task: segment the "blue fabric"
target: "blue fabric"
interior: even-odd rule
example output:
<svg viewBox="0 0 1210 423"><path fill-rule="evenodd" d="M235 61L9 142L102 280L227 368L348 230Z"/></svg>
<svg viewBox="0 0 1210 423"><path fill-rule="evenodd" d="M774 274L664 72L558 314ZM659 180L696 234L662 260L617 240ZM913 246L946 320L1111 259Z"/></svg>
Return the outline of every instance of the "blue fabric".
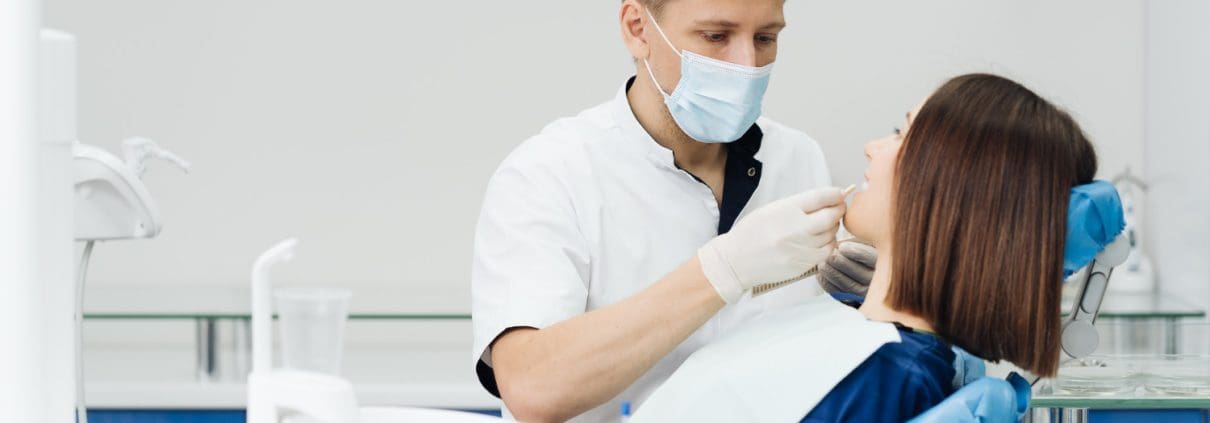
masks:
<svg viewBox="0 0 1210 423"><path fill-rule="evenodd" d="M986 368L984 360L979 357L969 353L957 346L952 346L951 349L955 356L953 364L955 371L954 378L951 383L955 388L967 385L985 376ZM836 300L855 308L860 306L864 301L864 297L856 294L845 292L839 292L831 294Z"/></svg>
<svg viewBox="0 0 1210 423"><path fill-rule="evenodd" d="M1028 409L1031 393L1031 388L1028 382L1018 374L1012 372L1006 380L985 377L959 390L937 406L910 421L913 423L953 422L962 423L1012 423L1019 422Z"/></svg>
<svg viewBox="0 0 1210 423"><path fill-rule="evenodd" d="M1125 226L1123 208L1116 188L1106 181L1098 180L1090 183L1074 187L1071 192L1068 211L1067 233L1063 267L1064 279L1088 264L1100 251L1122 232Z"/></svg>
<svg viewBox="0 0 1210 423"><path fill-rule="evenodd" d="M940 403L955 390L952 384L955 374L954 364L956 357L949 345L932 335L901 328L898 332L903 342L884 345L845 378L804 418L801 422L831 422L844 421L877 422L903 422L928 410Z"/></svg>
<svg viewBox="0 0 1210 423"><path fill-rule="evenodd" d="M1006 380L982 377L983 361L957 347L952 347L935 336L900 327L899 332L902 342L884 345L839 383L802 421L808 422L857 421L867 422L906 421L910 418L916 423L951 422L1018 422L1028 409L1032 389L1025 379L1013 372ZM856 307L864 301L863 297L847 293L839 293L831 295L840 302ZM962 367L967 377L962 377L955 367ZM956 388L960 376L965 386Z"/></svg>
<svg viewBox="0 0 1210 423"><path fill-rule="evenodd" d="M986 368L985 361L981 358L970 353L955 345L951 348L955 355L954 367L956 371L952 384L954 387L962 387L982 378L986 375Z"/></svg>

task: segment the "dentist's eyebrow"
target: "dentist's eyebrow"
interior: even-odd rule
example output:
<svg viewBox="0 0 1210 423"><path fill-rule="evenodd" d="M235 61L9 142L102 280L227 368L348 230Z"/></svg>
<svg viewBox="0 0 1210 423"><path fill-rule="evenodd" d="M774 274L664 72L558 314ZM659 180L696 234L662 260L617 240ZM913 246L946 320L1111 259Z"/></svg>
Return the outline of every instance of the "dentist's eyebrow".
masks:
<svg viewBox="0 0 1210 423"><path fill-rule="evenodd" d="M734 28L739 26L739 24L735 22L721 19L709 19L705 20L701 20L695 21L695 25L700 26L720 27L729 28Z"/></svg>
<svg viewBox="0 0 1210 423"><path fill-rule="evenodd" d="M787 23L780 21L779 22L775 22L767 24L761 27L760 30L765 31L775 30L779 30L785 28Z"/></svg>

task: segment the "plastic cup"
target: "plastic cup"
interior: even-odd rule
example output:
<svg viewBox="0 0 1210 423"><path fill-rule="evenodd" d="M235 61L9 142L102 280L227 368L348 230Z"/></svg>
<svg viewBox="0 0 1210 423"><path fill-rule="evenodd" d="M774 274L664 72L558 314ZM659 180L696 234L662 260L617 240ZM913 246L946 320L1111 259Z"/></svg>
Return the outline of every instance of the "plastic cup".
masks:
<svg viewBox="0 0 1210 423"><path fill-rule="evenodd" d="M351 294L350 290L323 288L286 288L274 290L275 307L279 320L279 331L281 350L282 367L291 369L311 371L339 376L343 349L343 338Z"/></svg>

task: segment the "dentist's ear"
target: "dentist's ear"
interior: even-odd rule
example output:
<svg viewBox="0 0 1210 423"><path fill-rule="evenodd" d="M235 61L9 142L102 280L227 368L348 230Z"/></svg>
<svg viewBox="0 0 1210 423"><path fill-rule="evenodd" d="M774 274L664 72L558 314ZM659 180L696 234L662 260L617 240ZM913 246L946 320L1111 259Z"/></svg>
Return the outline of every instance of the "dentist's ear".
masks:
<svg viewBox="0 0 1210 423"><path fill-rule="evenodd" d="M646 34L647 16L645 7L636 0L625 0L622 4L620 12L620 23L623 40L632 57L637 60L642 59L646 59L650 53L650 45Z"/></svg>

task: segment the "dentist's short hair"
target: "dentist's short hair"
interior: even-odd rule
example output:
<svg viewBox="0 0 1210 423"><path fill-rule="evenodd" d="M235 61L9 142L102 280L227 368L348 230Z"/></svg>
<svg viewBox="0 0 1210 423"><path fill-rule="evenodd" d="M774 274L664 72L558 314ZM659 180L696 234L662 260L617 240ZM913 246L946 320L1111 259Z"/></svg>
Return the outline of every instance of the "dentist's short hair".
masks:
<svg viewBox="0 0 1210 423"><path fill-rule="evenodd" d="M652 14L657 17L660 17L664 8L667 4L674 0L638 0L639 3L651 10Z"/></svg>
<svg viewBox="0 0 1210 423"><path fill-rule="evenodd" d="M657 17L661 16L664 7L669 0L638 0L638 2L651 11L653 15Z"/></svg>
<svg viewBox="0 0 1210 423"><path fill-rule="evenodd" d="M892 208L892 270L886 305L928 319L942 338L991 361L1007 360L1039 376L1052 376L1058 371L1062 274L1069 194L1073 186L1090 182L1096 173L1097 161L1092 144L1071 116L1016 82L995 75L973 74L956 77L942 85L924 104L905 135L897 166Z"/></svg>

